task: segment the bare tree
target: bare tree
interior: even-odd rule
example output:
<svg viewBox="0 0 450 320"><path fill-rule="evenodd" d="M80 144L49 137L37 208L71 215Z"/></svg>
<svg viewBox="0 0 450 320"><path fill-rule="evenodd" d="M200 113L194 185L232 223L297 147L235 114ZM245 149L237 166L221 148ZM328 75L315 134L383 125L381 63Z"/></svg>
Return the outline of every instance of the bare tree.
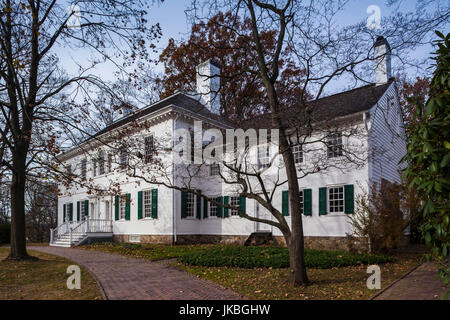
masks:
<svg viewBox="0 0 450 320"><path fill-rule="evenodd" d="M79 117L87 107L84 96L89 94L90 86L104 87L106 83L94 75L95 66L102 61L107 61L117 68L118 72L125 73L136 62L149 60L149 51L154 49L152 41L160 36L159 25L150 26L146 19L146 10L150 4L146 1L74 1L69 9L59 4L54 0L16 1L4 0L0 5L0 116L2 143L0 150L1 168L11 175L11 220L12 226L10 259L28 259L25 244L25 188L27 176L34 173L42 178L42 173L35 173L40 169L51 169L51 164L45 154L59 154L58 135L69 129L76 130ZM74 75L69 75L61 69L56 48L88 49L92 54L93 60L79 61L79 71Z"/></svg>
<svg viewBox="0 0 450 320"><path fill-rule="evenodd" d="M166 159L181 152L176 146L179 137L161 137L153 147L154 159L149 163L142 149L142 135L152 125L148 121L138 121L140 110L133 114L129 126L117 129L79 146L89 156L93 156L106 146L114 151L112 162L116 163L113 169L120 170L122 174L108 179L108 184L98 185L88 179L83 179L81 185L92 191L120 193L120 187L122 183L144 181L192 193L224 208L234 210L249 220L269 224L280 229L289 248L290 258L291 282L295 285L308 285L304 256L304 239L301 208L298 201L300 193L299 182L306 176L331 169L346 170L360 166L367 161L368 156L360 142L365 130L350 119L345 123L334 121L336 114L320 107L318 100L325 95L327 89L333 81L346 80L354 86L373 83L373 66L380 57L374 53L374 44L379 35L378 31L367 29L365 21L338 29L334 20L346 7L348 1L267 1L253 0L231 1L193 1L190 13L194 21L207 19L221 10L250 21L252 32L252 44L245 53L257 62L256 68L243 70L261 79L268 101L270 112L257 119L248 119L247 128L263 128L276 129L279 135L271 141L276 150L264 161L251 162L252 154L258 153L261 146L254 148L252 144L234 147L234 138L222 141L216 151L227 145L233 145L220 162L219 181L232 186L240 195L255 200L270 212L275 220L262 219L248 215L238 206L221 202L206 196L196 190L209 164L177 164ZM427 1L429 8L418 7L416 12L403 13L398 10L383 20L384 29L380 32L389 38L393 56L401 59L401 63L417 66L411 59L407 59L408 53L424 43L433 29L446 23L450 14L447 6L434 6L434 2ZM288 46L292 56L300 68L305 70L305 78L297 105L287 112L278 95L280 54ZM275 190L282 188L289 189L290 226L274 202ZM297 170L293 150L294 146L317 156L301 171ZM269 53L262 49L260 34L266 30L276 30L276 45ZM341 161L328 161L327 155L320 155L317 150L323 150L323 145L330 153L339 153ZM338 142L339 134L355 141L344 150ZM240 33L230 18L230 23L224 26L232 32ZM218 128L223 132L232 126L225 123ZM191 152L184 150L182 157L191 158ZM314 99L307 99L306 93L313 94ZM193 136L186 135L185 142ZM390 1L391 5L396 5L397 1ZM225 77L222 81L234 81ZM281 158L281 165L276 160Z"/></svg>
<svg viewBox="0 0 450 320"><path fill-rule="evenodd" d="M55 227L57 222L58 187L56 183L43 183L39 181L32 181L28 180L26 190L26 236L29 241L40 242L49 241L49 229Z"/></svg>

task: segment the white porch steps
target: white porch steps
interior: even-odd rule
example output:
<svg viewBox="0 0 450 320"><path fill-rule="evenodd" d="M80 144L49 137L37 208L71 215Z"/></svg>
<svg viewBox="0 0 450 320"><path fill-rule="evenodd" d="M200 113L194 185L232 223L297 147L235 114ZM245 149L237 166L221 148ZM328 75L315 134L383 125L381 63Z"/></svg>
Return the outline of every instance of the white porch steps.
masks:
<svg viewBox="0 0 450 320"><path fill-rule="evenodd" d="M111 240L113 236L113 229L112 220L98 219L93 219L86 216L82 221L70 222L66 222L60 225L56 228L50 230L50 246L69 247L80 245L87 242Z"/></svg>
<svg viewBox="0 0 450 320"><path fill-rule="evenodd" d="M83 240L87 237L87 234L83 233L72 233L72 244L70 241L70 234L63 234L58 237L53 243L50 243L50 246L66 247L70 247L74 244L77 244Z"/></svg>

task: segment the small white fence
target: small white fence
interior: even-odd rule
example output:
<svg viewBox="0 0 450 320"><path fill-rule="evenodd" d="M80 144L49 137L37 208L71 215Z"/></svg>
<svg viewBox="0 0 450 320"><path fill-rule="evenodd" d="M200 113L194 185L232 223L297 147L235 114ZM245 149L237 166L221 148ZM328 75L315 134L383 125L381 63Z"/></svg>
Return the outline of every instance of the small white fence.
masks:
<svg viewBox="0 0 450 320"><path fill-rule="evenodd" d="M112 220L100 219L93 219L86 216L82 221L70 222L68 221L64 223L53 229L50 229L50 243L52 244L59 238L63 236L70 236L70 243L72 243L72 235L75 234L101 233L113 233L113 224Z"/></svg>

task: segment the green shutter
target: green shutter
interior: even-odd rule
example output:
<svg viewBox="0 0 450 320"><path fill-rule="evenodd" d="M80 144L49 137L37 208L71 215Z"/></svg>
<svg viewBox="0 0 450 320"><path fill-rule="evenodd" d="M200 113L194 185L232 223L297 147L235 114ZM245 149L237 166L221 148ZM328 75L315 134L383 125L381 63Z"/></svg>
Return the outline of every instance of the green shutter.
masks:
<svg viewBox="0 0 450 320"><path fill-rule="evenodd" d="M63 222L67 221L66 220L66 204L63 204Z"/></svg>
<svg viewBox="0 0 450 320"><path fill-rule="evenodd" d="M208 202L207 198L204 198L203 201L203 217L204 219L208 217Z"/></svg>
<svg viewBox="0 0 450 320"><path fill-rule="evenodd" d="M115 220L119 220L119 197L117 194L115 197Z"/></svg>
<svg viewBox="0 0 450 320"><path fill-rule="evenodd" d="M313 215L312 214L312 190L310 189L304 189L303 192L303 211L304 215L309 216Z"/></svg>
<svg viewBox="0 0 450 320"><path fill-rule="evenodd" d="M218 205L217 208L217 217L222 218L223 216L223 210L224 208L222 206ZM217 199L216 197L216 202L218 202L220 204L224 203L223 202L223 197L218 197Z"/></svg>
<svg viewBox="0 0 450 320"><path fill-rule="evenodd" d="M82 220L80 218L80 201L78 201L77 204L77 219L78 221Z"/></svg>
<svg viewBox="0 0 450 320"><path fill-rule="evenodd" d="M223 216L225 218L229 217L229 209L228 207L224 207ZM229 203L229 196L225 196L224 199L224 205L228 205Z"/></svg>
<svg viewBox="0 0 450 320"><path fill-rule="evenodd" d="M72 223L73 220L73 203L70 203L69 206L69 218Z"/></svg>
<svg viewBox="0 0 450 320"><path fill-rule="evenodd" d="M197 219L202 219L201 204L201 197L200 195L196 195L196 215ZM199 190L197 190L197 192L202 192Z"/></svg>
<svg viewBox="0 0 450 320"><path fill-rule="evenodd" d="M182 191L181 194L181 218L186 218L187 216L187 193L186 191Z"/></svg>
<svg viewBox="0 0 450 320"><path fill-rule="evenodd" d="M327 188L325 187L321 187L323 188L319 188L319 215L326 215L327 213Z"/></svg>
<svg viewBox="0 0 450 320"><path fill-rule="evenodd" d="M245 214L246 212L246 197L241 196L239 199L239 207L241 211ZM243 216L240 213L238 214L241 216Z"/></svg>
<svg viewBox="0 0 450 320"><path fill-rule="evenodd" d="M85 200L84 204L85 206L85 216L89 216L89 200Z"/></svg>
<svg viewBox="0 0 450 320"><path fill-rule="evenodd" d="M143 193L144 192L140 191L138 193L138 219L142 219L143 218L142 209Z"/></svg>
<svg viewBox="0 0 450 320"><path fill-rule="evenodd" d="M152 218L157 219L158 217L158 189L153 189L152 192Z"/></svg>
<svg viewBox="0 0 450 320"><path fill-rule="evenodd" d="M131 198L131 194L126 194L126 198L125 215L125 220L130 220L130 210Z"/></svg>
<svg viewBox="0 0 450 320"><path fill-rule="evenodd" d="M282 191L282 212L283 216L289 216L289 192L287 190L283 190L285 191Z"/></svg>
<svg viewBox="0 0 450 320"><path fill-rule="evenodd" d="M350 214L354 213L354 185L345 185L344 188L345 204L345 208L344 210L346 214Z"/></svg>

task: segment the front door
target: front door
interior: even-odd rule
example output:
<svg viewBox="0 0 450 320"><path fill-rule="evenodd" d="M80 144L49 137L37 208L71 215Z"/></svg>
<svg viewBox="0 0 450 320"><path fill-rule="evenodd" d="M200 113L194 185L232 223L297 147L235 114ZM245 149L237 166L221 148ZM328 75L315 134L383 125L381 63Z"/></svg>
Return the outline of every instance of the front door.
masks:
<svg viewBox="0 0 450 320"><path fill-rule="evenodd" d="M270 212L259 203L255 200L256 216L258 218L269 220L271 220L271 216ZM271 225L265 223L257 222L256 223L256 231L271 231Z"/></svg>

